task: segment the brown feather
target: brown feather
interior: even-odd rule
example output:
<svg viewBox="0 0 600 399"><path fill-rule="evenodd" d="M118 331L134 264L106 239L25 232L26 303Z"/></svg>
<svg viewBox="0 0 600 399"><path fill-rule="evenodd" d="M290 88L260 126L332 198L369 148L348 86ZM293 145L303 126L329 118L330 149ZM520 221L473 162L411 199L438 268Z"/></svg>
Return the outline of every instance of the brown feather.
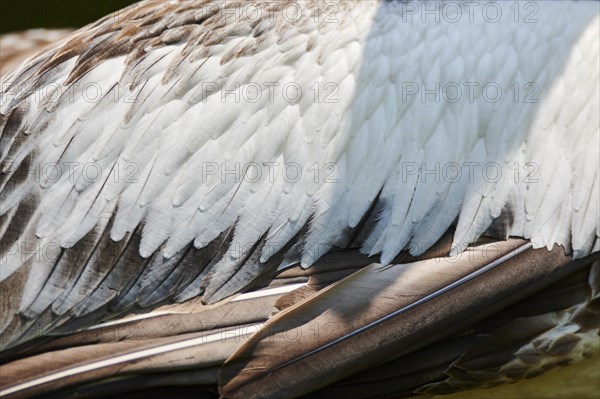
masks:
<svg viewBox="0 0 600 399"><path fill-rule="evenodd" d="M523 245L523 241L512 240L498 244L494 258L490 259L482 247L472 249L455 263L434 261L384 267L372 265L333 285L305 301L282 312L269 321L262 331L241 347L225 365L222 375L222 394L228 397L281 397L301 394L334 382L359 370L384 361L393 353L397 356L408 350L414 350L454 332L506 306L507 301L516 301L541 288L539 281L558 279L564 272L560 267L569 261L560 248L555 248L552 252L528 250L516 256L515 249ZM466 282L456 289L434 297L412 309L411 304L417 303L428 295L474 272L507 254L511 254L511 258ZM319 334L314 333L315 326L321 326ZM300 338L291 342L289 336Z"/></svg>

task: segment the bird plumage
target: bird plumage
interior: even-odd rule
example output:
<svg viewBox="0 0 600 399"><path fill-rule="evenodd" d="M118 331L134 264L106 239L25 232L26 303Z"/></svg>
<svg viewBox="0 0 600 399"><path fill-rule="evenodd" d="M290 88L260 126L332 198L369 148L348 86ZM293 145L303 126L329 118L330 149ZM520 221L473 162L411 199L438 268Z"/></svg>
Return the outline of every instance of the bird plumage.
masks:
<svg viewBox="0 0 600 399"><path fill-rule="evenodd" d="M72 30L66 29L57 29L53 30L43 29L32 29L24 32L15 33L11 33L0 35L0 76L6 74L14 69L26 59L39 52L45 47L59 40L72 33Z"/></svg>
<svg viewBox="0 0 600 399"><path fill-rule="evenodd" d="M0 245L2 299L2 348L13 349L46 334L72 331L132 312L196 298L212 304L244 291L254 290L280 270L299 265L308 269L329 252L358 249L384 265L395 264L404 251L416 257L425 253L450 229L454 230L450 255L456 256L485 233L503 239L513 236L528 239L533 248L563 246L576 260L600 250L598 110L600 106L598 35L600 28L598 2L551 2L540 4L533 23L513 19L506 4L505 17L493 22L483 15L452 22L414 15L404 2L336 2L331 9L318 2L258 2L258 18L240 14L239 2L177 1L167 3L146 0L78 30L3 77L0 118ZM448 10L447 18L456 18L466 5Z"/></svg>
<svg viewBox="0 0 600 399"><path fill-rule="evenodd" d="M463 257L444 257L451 239L449 235L421 260L407 256L397 260L398 264L386 267L353 250L326 255L309 270L293 267L271 278L254 291L216 305L201 305L198 300L184 304L164 306L160 311L109 322L77 331L64 329L2 354L3 395L11 398L40 397L56 392L57 397L112 397L116 394L169 386L170 391L152 390L153 398L184 394L188 391L216 398L218 386L225 397L289 397L316 390L311 397L343 396L348 398L403 397L419 392L446 393L476 387L491 387L525 378L588 358L598 351L600 319L598 305L598 260L571 262L561 248L532 250L530 242L515 239L505 242L487 239L468 249ZM287 388L273 391L279 381Z"/></svg>

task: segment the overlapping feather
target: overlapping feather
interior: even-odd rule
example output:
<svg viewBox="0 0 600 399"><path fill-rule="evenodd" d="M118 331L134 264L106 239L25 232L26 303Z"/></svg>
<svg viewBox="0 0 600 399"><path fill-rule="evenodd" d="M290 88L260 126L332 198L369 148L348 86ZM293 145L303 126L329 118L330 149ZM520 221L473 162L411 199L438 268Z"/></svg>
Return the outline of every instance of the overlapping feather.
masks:
<svg viewBox="0 0 600 399"><path fill-rule="evenodd" d="M515 24L512 20L494 24L484 20L435 23L405 16L401 2L342 2L335 23L316 17L314 3L302 3L302 19L294 23L281 18L285 4L266 3L263 18L225 23L224 15L234 2L216 10L207 2L144 2L86 27L25 63L4 79L1 106L1 140L2 286L13 294L4 330L24 330L8 339L10 345L30 338L34 326L43 332L93 313L101 320L136 306L149 306L171 298L185 299L204 294L205 301L216 301L248 287L268 269L300 262L306 268L330 250L347 246L362 232L362 252L379 255L389 264L403 248L420 255L458 219L454 253L477 239L504 213L503 233L531 238L535 246L564 245L580 257L598 249L598 37L598 4L553 2L540 5L540 24ZM415 84L422 90L452 82L498 83L506 92L502 102L486 101L479 92L471 102L465 92L458 102L423 100L421 92L407 97L406 84ZM512 100L507 87L514 82L522 89L530 81L539 89L537 104ZM463 168L461 180L452 183L437 171L452 162ZM243 171L254 162L262 169L260 179L251 182ZM256 84L263 89L259 101L248 101L243 92ZM296 83L304 94L293 102L282 89ZM484 179L487 165L500 166L500 180ZM372 231L356 231L372 209L380 210L365 223ZM290 165L300 171L299 180L288 174ZM536 176L527 176L527 164L538 168ZM277 83L274 99L264 86ZM189 263L190 253L203 258L198 264ZM476 162L472 172L464 162ZM521 172L515 181L512 166Z"/></svg>

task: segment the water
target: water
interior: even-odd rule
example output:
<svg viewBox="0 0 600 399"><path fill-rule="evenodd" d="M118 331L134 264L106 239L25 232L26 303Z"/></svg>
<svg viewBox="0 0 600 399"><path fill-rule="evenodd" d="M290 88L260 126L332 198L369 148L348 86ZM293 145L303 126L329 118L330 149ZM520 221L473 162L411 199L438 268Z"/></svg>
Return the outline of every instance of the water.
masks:
<svg viewBox="0 0 600 399"><path fill-rule="evenodd" d="M554 369L538 377L513 384L509 384L493 388L467 391L454 394L434 397L436 399L600 399L600 352L593 357L571 366Z"/></svg>

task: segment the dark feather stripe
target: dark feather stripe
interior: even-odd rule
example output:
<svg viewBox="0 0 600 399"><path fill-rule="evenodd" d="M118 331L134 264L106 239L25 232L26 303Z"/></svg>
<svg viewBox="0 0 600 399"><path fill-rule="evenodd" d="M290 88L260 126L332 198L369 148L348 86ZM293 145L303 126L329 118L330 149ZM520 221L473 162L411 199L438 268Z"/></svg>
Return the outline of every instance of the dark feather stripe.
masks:
<svg viewBox="0 0 600 399"><path fill-rule="evenodd" d="M18 270L0 284L0 343L8 345L13 341L17 340L23 329L21 321L19 317L15 317L16 310L20 305L21 297L17 295L4 295L12 290L20 292L24 289L31 266L31 262L25 262Z"/></svg>
<svg viewBox="0 0 600 399"><path fill-rule="evenodd" d="M12 112L8 115L0 115L0 165L1 167L0 172L5 174L8 169L12 169L16 166L5 163L6 159L11 149L16 138L21 131L24 122L23 118L29 108L25 105L24 106ZM4 184L0 180L0 191Z"/></svg>
<svg viewBox="0 0 600 399"><path fill-rule="evenodd" d="M205 248L197 249L191 243L188 254L183 258L181 262L156 289L139 302L141 307L151 307L159 304L169 298L174 298L197 278L201 279L207 267L212 259L207 259L208 255L217 257L216 254L220 244L218 239Z"/></svg>
<svg viewBox="0 0 600 399"><path fill-rule="evenodd" d="M35 194L30 194L21 200L18 206L14 208L11 212L3 214L0 218L0 224L2 227L0 230L0 256L6 256L10 252L17 251L18 240L23 234L28 224L31 220L37 208L39 199Z"/></svg>
<svg viewBox="0 0 600 399"><path fill-rule="evenodd" d="M293 250L292 248L302 242L302 240L309 228L309 224L307 222L292 239L276 253L271 255L268 261L265 263L260 262L260 257L264 248L265 240L265 236L253 247L246 259L235 273L219 287L215 290L214 294L206 296L205 302L210 303L214 303L238 292L243 292L249 289L257 289L262 284L271 282L275 276L277 268L281 265L288 253ZM310 272L314 272L320 268L317 267Z"/></svg>
<svg viewBox="0 0 600 399"><path fill-rule="evenodd" d="M163 257L161 248L154 253L149 259L147 264L138 276L133 284L125 290L119 299L111 305L111 311L117 313L121 313L130 308L151 291L157 288L177 266L178 267L183 258L188 254L189 248L185 248L167 260Z"/></svg>
<svg viewBox="0 0 600 399"><path fill-rule="evenodd" d="M20 341L37 338L49 328L47 325L51 321L46 318L39 324L39 313L29 313L29 307L39 292L39 289L43 288L56 268L57 265L64 254L64 249L56 246L49 248L41 246L36 248L27 255L30 259L26 262L31 264L31 268L27 273L27 281L23 286L19 292L15 290L20 287L11 286L9 292L16 292L19 294L14 296L19 299L18 306L10 310L9 314L12 318L11 325L18 325L18 331L14 332L9 336L5 336L5 343L11 344ZM41 280L41 285L37 283Z"/></svg>
<svg viewBox="0 0 600 399"><path fill-rule="evenodd" d="M140 291L136 302L143 308L157 304L168 298L172 297L174 291L185 273L189 270L191 261L187 260L192 258L196 255L194 246L190 243L177 254L178 258L175 264L165 273L154 276L154 280L151 280L150 284L146 284ZM196 270L201 272L205 264L198 262L194 262Z"/></svg>
<svg viewBox="0 0 600 399"><path fill-rule="evenodd" d="M34 318L59 298L67 289L71 282L76 281L82 272L92 255L97 249L105 229L105 225L98 225L71 248L64 250L63 255L57 263L54 268L48 279L38 294L36 298L27 309L27 317ZM59 246L59 244L54 245Z"/></svg>
<svg viewBox="0 0 600 399"><path fill-rule="evenodd" d="M79 303L82 299L91 295L105 279L115 265L123 255L131 239L137 233L129 234L122 240L118 242L112 241L108 233L114 222L114 215L110 221L95 250L88 259L78 277L72 280L70 285L56 301L53 305L53 311L58 314L63 315Z"/></svg>
<svg viewBox="0 0 600 399"><path fill-rule="evenodd" d="M59 298L57 312L53 309L49 309L42 315L38 317L37 323L41 326L43 331L48 331L52 329L56 329L60 326L59 330L71 333L87 325L93 324L96 320L104 318L110 315L105 305L118 294L117 290L110 288L111 280L110 281L111 273L115 271L115 266L125 259L127 254L127 248L131 248L131 246L123 245L129 243L129 238L118 243L114 243L103 248L109 251L117 250L117 252L108 253L104 253L105 257L101 259L106 262L107 271L104 278L91 281L98 286L85 297L78 297L73 295L66 297ZM129 267L122 271L130 275L135 272L134 263L129 263ZM8 341L9 347L23 341L24 338L19 341ZM129 256L132 256L132 251L137 256L137 249L129 250ZM31 336L30 338L39 338L39 332L35 337ZM123 279L121 283L125 284L128 280ZM131 236L137 237L139 233L135 233ZM66 299L64 303L60 302L60 299ZM120 287L116 283L114 287ZM121 248L123 252L118 252Z"/></svg>
<svg viewBox="0 0 600 399"><path fill-rule="evenodd" d="M89 259L84 270L71 290L64 292L62 297L56 302L55 313L60 316L50 326L58 332L67 333L108 318L114 318L134 308L145 309L155 307L177 294L178 284L183 286L204 273L204 266L214 264L222 252L226 250L230 232L226 232L214 242L201 250L193 249L172 259L171 263L163 262L162 253L158 251L146 260L137 253L143 227L139 227L130 237L116 243L109 239L110 223L101 238L96 251ZM176 269L180 274L180 278L168 279L175 274ZM172 271L166 274L161 268L166 267ZM159 269L149 270L152 263ZM160 286L163 290L156 290ZM172 285L166 284L168 280ZM146 298L150 299L147 303Z"/></svg>
<svg viewBox="0 0 600 399"><path fill-rule="evenodd" d="M232 226L224 232L213 242L214 246L206 247L210 252L200 251L201 259L207 262L205 267L196 276L190 283L183 283L177 288L182 290L177 293L174 299L178 302L184 302L195 297L201 297L205 290L207 277L222 257L224 257L233 239L234 230Z"/></svg>
<svg viewBox="0 0 600 399"><path fill-rule="evenodd" d="M225 243L230 241L233 229L228 229L210 244L200 250L194 249L192 242L188 246L188 250L182 250L179 254L168 260L163 258L162 249L157 250L151 257L150 266L154 265L159 270L152 270L148 266L135 284L139 285L133 289L129 289L126 295L121 298L113 307L113 311L120 312L118 305L127 307L133 304L138 304L144 307L144 303L155 305L165 300L172 298L173 292L179 288L176 284L189 282L189 278L185 281L178 281L177 276L179 268L183 272L188 268L193 268L195 277L205 276L228 248ZM162 291L167 296L159 296ZM158 287L162 287L160 291L156 291ZM183 262L188 266L182 267ZM175 274L174 278L168 278Z"/></svg>
<svg viewBox="0 0 600 399"><path fill-rule="evenodd" d="M222 269L219 268L218 273L206 277L209 278L209 286L205 292L204 299L206 303L215 303L241 291L259 276L264 274L269 271L273 271L279 265L278 256L266 263L260 262L260 257L266 241L264 235L252 248L248 253L248 255L239 262L236 270L228 276L225 274L221 280Z"/></svg>
<svg viewBox="0 0 600 399"><path fill-rule="evenodd" d="M125 296L149 262L151 258L143 258L139 253L139 245L142 237L143 225L141 225L132 233L132 237L125 248L122 255L110 266L110 271L99 286L95 289L93 293L80 302L75 306L74 311L78 317L107 305L109 312L114 313L110 306L113 304L117 304L119 299ZM130 308L133 304L128 305ZM124 307L120 306L123 311Z"/></svg>
<svg viewBox="0 0 600 399"><path fill-rule="evenodd" d="M20 341L36 338L43 334L59 328L65 331L73 332L82 327L82 317L92 312L87 309L80 313L77 307L81 305L86 297L73 289L67 290L62 290L62 295L56 298L52 307L39 316L32 327L35 336L22 337ZM108 262L108 267L113 268L115 264L109 262L116 262L115 256L120 256L118 250L128 248L122 244L127 244L128 240L123 240L119 243L114 243L108 236L106 229L100 238L104 237L104 244L94 246L88 254L88 259L92 259L95 256ZM97 313L83 321L83 326L87 322L92 322L98 318L105 317L106 310L103 310L100 315ZM73 273L68 281L73 287L76 287L73 282L80 281L81 273ZM77 248L72 248L64 251L77 257ZM101 286L102 279L97 279L91 283ZM95 303L94 306L101 308L103 303ZM80 262L85 265L86 261Z"/></svg>
<svg viewBox="0 0 600 399"><path fill-rule="evenodd" d="M511 208L511 204L509 200L506 204L499 217L493 221L485 233L486 235L503 240L508 239L509 236L514 223L514 219L515 217L514 212Z"/></svg>
<svg viewBox="0 0 600 399"><path fill-rule="evenodd" d="M17 203L30 192L27 186L32 187L37 178L36 173L36 166L33 161L35 154L29 153L19 162L10 160L3 167L9 168L4 172L0 174L0 203L2 207L1 215L19 204Z"/></svg>
<svg viewBox="0 0 600 399"><path fill-rule="evenodd" d="M18 208L16 207L1 215L0 216L0 255L3 255L6 251L10 249L11 243L15 241L15 238L4 238L9 234L6 234L13 218ZM17 230L19 229L17 226Z"/></svg>

